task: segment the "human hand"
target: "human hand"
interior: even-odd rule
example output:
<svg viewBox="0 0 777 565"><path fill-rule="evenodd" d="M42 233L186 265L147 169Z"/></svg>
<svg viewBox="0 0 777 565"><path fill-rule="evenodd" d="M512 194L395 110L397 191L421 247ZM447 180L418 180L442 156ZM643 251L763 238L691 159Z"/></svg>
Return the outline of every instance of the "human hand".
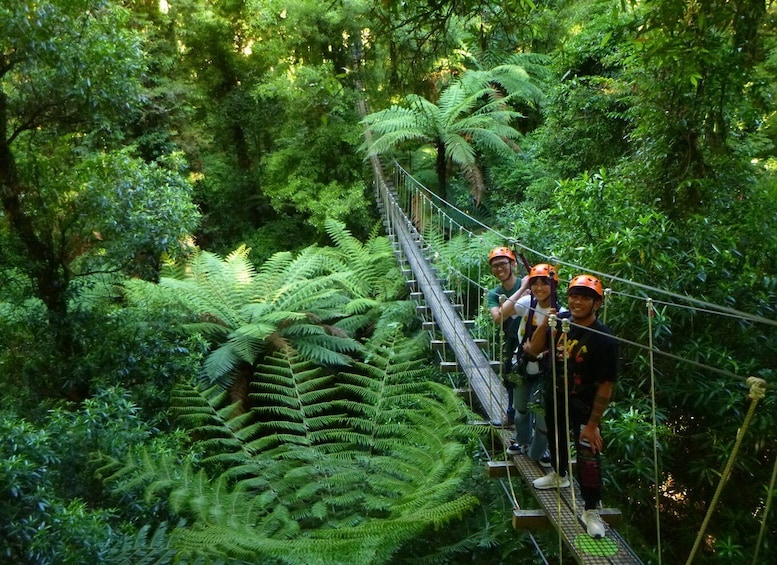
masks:
<svg viewBox="0 0 777 565"><path fill-rule="evenodd" d="M598 426L588 424L582 427L580 432L579 441L581 443L588 443L593 454L601 453L603 446L603 442L600 431Z"/></svg>

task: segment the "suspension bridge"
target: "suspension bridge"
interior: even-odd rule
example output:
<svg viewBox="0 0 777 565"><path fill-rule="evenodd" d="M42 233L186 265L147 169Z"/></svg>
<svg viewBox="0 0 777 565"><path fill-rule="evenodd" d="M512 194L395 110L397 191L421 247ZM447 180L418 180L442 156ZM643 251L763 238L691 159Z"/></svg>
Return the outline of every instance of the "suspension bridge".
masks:
<svg viewBox="0 0 777 565"><path fill-rule="evenodd" d="M452 384L485 419L482 423L492 426L492 436L502 448L488 463L489 477L522 477L528 484L546 473L537 463L522 455L510 456L503 449L511 442L512 430L499 426L507 405L507 394L502 382L500 357L501 345L492 321L482 322L483 299L488 289L481 286L480 268L489 249L485 243L470 260L460 257L460 264L469 264L477 272L463 272L447 263L437 250L438 244L461 234L482 240L481 234L492 230L453 206L443 202L394 161L388 179L379 158L371 157L375 181L375 197L388 235L425 328L429 332L432 347L439 357L441 371L448 373ZM572 489L533 491L537 508L521 508L509 486L505 489L513 504L512 523L516 529L534 530L551 527L558 531L559 555L567 554L580 564L634 564L642 562L617 530L621 513L616 509L600 507L599 512L606 525L606 537L599 539L590 538L579 519L583 504L578 487L573 481ZM751 415L765 387L765 382L753 378L751 385ZM655 351L652 342L646 345L630 344L646 349L651 360ZM692 561L706 525L706 519L688 562ZM656 508L657 534L660 554L660 525ZM652 301L647 298L648 320L652 317ZM527 248L523 248L538 257L543 254ZM556 258L548 257L548 262L559 263ZM698 300L697 309L707 305ZM510 239L496 233L503 242ZM569 264L579 272L585 269ZM719 489L725 484L725 471ZM693 298L678 297L694 303Z"/></svg>

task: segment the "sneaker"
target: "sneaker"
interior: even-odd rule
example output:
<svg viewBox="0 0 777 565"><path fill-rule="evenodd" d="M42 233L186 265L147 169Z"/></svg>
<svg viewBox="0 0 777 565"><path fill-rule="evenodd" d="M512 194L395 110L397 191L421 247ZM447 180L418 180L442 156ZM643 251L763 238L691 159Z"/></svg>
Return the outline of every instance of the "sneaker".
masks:
<svg viewBox="0 0 777 565"><path fill-rule="evenodd" d="M506 449L506 453L510 455L521 455L526 453L528 449L528 446L512 442L508 448Z"/></svg>
<svg viewBox="0 0 777 565"><path fill-rule="evenodd" d="M541 490L557 488L565 488L570 486L570 480L565 476L560 476L554 471L552 471L544 476L534 480L533 483L534 488Z"/></svg>
<svg viewBox="0 0 777 565"><path fill-rule="evenodd" d="M605 526L597 510L593 509L584 510L581 516L581 521L586 527L588 535L596 539L605 537Z"/></svg>
<svg viewBox="0 0 777 565"><path fill-rule="evenodd" d="M538 462L541 467L546 468L550 468L552 467L550 455L546 452L539 460Z"/></svg>

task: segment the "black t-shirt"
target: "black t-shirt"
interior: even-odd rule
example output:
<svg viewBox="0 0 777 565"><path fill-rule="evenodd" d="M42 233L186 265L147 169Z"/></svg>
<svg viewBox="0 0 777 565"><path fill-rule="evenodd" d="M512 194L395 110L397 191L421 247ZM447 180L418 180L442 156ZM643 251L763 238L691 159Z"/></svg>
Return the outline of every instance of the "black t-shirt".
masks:
<svg viewBox="0 0 777 565"><path fill-rule="evenodd" d="M566 338L567 360L567 376L570 395L575 395L590 406L593 401L597 386L600 382L607 381L616 382L618 375L618 365L619 349L617 340L612 336L610 329L597 319L590 327L571 326ZM556 382L559 387L564 388L564 341L560 320L556 337ZM557 318L561 319L570 317L569 313L560 313Z"/></svg>

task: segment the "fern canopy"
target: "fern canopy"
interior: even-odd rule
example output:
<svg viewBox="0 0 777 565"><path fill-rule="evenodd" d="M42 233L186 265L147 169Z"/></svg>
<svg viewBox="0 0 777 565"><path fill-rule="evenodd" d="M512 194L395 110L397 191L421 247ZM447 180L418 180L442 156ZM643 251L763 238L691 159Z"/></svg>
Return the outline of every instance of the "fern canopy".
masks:
<svg viewBox="0 0 777 565"><path fill-rule="evenodd" d="M250 394L253 408L246 413L236 410L220 386L180 385L174 397L177 422L198 439L199 465L177 465L168 461L142 461L134 471L148 486L148 497L167 492L171 509L190 525L176 527L173 538L180 557L298 564L385 563L421 534L460 518L479 503L472 495L462 493L462 483L470 475L472 462L463 445L482 432L465 424L473 416L450 388L425 380L425 371L407 355L412 343L395 331L369 343L369 363L355 362L345 371L332 371L289 349L275 352L257 365ZM127 476L126 468L116 475Z"/></svg>
<svg viewBox="0 0 777 565"><path fill-rule="evenodd" d="M382 309L404 291L389 242L385 238L373 237L364 245L353 237L340 222L329 220L327 230L335 244L333 248L309 247L295 256L287 252L276 253L257 270L249 260L249 249L243 246L223 258L202 250L195 254L184 267L169 268L159 285L187 307L199 319L186 327L191 333L199 333L211 340L212 350L202 367L206 382L230 387L238 372L259 362L267 355L277 351L288 351L325 366L349 365L364 352L364 344L353 336L378 322Z"/></svg>

